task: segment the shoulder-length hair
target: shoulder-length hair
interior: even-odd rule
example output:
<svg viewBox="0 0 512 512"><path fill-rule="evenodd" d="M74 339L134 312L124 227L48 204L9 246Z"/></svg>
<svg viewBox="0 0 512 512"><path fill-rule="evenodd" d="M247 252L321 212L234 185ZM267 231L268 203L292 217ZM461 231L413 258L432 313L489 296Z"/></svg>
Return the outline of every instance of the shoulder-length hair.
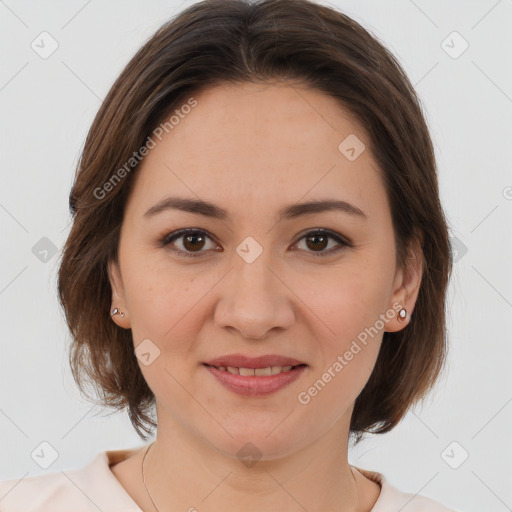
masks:
<svg viewBox="0 0 512 512"><path fill-rule="evenodd" d="M95 117L83 147L69 199L73 224L62 253L58 277L59 298L72 336L69 358L73 376L83 394L87 395L85 385L91 382L99 393L102 406L128 410L130 420L141 439L157 425L151 416L155 399L140 370L134 351L131 331L120 328L110 319L111 291L107 267L110 261L116 261L124 207L140 160L134 157L148 142L155 128L192 94L221 83L263 83L281 79L301 82L338 100L367 131L373 157L378 163L391 207L398 266L405 267L408 243L416 239L422 244L423 274L412 322L398 332L385 332L375 368L355 403L349 431L359 441L366 432L383 433L392 429L415 403L423 399L439 377L446 358L445 297L453 264L447 224L440 204L434 150L420 102L401 65L379 40L354 20L335 9L306 0L210 0L197 2L164 24L135 54L112 86Z"/></svg>

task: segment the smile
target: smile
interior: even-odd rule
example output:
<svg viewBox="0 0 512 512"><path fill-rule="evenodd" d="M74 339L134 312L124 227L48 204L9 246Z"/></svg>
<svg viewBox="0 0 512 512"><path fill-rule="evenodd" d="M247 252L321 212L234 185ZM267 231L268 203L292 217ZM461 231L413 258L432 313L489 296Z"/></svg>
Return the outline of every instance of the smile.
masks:
<svg viewBox="0 0 512 512"><path fill-rule="evenodd" d="M308 366L306 364L302 364L295 366L275 366L260 368L255 368L216 366L206 364L202 364L215 379L216 382L220 384L226 389L240 395L256 397L270 394L278 391L284 388L299 378Z"/></svg>

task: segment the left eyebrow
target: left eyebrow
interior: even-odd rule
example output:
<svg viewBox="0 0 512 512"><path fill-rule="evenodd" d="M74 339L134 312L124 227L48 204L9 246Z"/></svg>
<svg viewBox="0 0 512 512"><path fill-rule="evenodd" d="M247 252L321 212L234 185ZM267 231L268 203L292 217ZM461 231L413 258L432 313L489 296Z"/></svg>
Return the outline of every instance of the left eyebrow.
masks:
<svg viewBox="0 0 512 512"><path fill-rule="evenodd" d="M229 218L228 212L224 209L210 202L206 201L181 197L167 197L153 206L145 212L144 217L150 217L166 210L174 209L204 216L221 220L225 220ZM303 203L299 203L288 205L278 211L278 220L291 219L306 215L311 215L329 211L339 211L351 215L367 219L366 214L359 208L345 201L330 199L326 199Z"/></svg>
<svg viewBox="0 0 512 512"><path fill-rule="evenodd" d="M300 203L289 205L279 211L279 220L296 218L305 215L310 215L330 211L339 211L354 216L358 216L364 219L367 218L366 214L359 208L345 201L329 199Z"/></svg>

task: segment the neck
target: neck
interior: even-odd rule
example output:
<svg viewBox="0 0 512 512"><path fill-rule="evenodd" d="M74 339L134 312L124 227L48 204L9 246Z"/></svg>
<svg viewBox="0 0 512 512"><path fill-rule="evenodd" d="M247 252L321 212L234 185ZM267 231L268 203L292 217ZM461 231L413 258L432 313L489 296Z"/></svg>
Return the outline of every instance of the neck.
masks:
<svg viewBox="0 0 512 512"><path fill-rule="evenodd" d="M347 459L348 426L340 421L325 435L307 447L282 457L270 459L263 457L256 461L242 461L239 457L221 452L172 421L162 421L160 417L157 437L146 457L144 464L145 482L151 498L160 512L167 510L243 510L249 512L264 510L310 511L319 510L331 510L358 511L359 489Z"/></svg>

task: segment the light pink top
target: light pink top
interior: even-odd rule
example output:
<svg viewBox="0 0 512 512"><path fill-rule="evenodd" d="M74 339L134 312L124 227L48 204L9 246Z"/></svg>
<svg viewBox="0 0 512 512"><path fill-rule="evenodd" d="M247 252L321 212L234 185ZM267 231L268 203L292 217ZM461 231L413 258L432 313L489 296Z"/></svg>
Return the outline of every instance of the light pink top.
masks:
<svg viewBox="0 0 512 512"><path fill-rule="evenodd" d="M99 452L87 465L80 469L55 472L19 479L13 479L0 482L0 512L142 512L111 471L110 466L134 455L141 447L132 449L116 450ZM402 492L391 485L381 473L357 468L362 474L381 485L381 493L371 512L454 512L432 499L417 495Z"/></svg>

